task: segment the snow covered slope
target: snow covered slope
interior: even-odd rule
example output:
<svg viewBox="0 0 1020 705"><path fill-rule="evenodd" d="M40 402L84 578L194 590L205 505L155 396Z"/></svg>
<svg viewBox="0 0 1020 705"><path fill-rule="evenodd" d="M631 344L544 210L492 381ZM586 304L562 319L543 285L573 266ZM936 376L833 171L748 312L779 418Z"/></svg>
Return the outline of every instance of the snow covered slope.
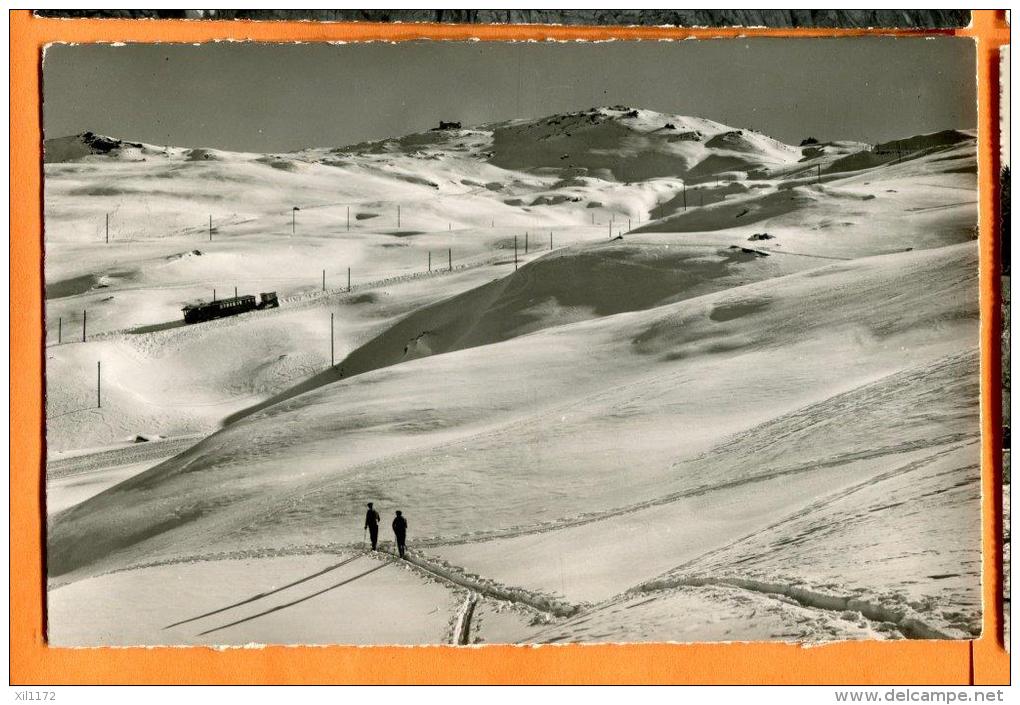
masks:
<svg viewBox="0 0 1020 705"><path fill-rule="evenodd" d="M659 639L968 637L980 623L977 516L977 268L974 140L967 132L946 132L874 147L840 142L796 148L712 121L616 106L534 120L424 133L372 143L267 156L147 145L91 135L49 142L46 170L48 439L54 496L48 555L53 619L68 619L85 595L108 595L142 615L135 631L120 634L100 599L82 628L56 628L65 643L167 643L240 643L256 640L304 641L301 631L256 610L215 637L189 626L163 630L161 613L130 598L140 590L162 601L159 586L185 572L201 585L266 567L284 585L288 576L360 550L364 501L409 515L413 561L392 597L409 605L383 639L411 643L436 639L532 641ZM238 286L241 293L278 290L282 308L194 326L179 325L179 306ZM370 642L373 635L343 617L343 600L327 598L335 626L321 630L302 619L312 640ZM129 441L141 434L184 452L140 454ZM317 578L285 588L310 601L333 584ZM104 363L103 409L92 408L96 360ZM392 571L381 570L342 589L359 592ZM208 610L232 598L221 591L210 595ZM88 337L79 340L82 310L88 310ZM457 597L437 602L437 583Z"/></svg>
<svg viewBox="0 0 1020 705"><path fill-rule="evenodd" d="M538 121L516 121L497 127L493 134L493 163L510 169L548 168L582 168L593 174L628 182L666 176L708 176L723 172L751 171L796 161L800 156L799 150L758 133L734 129L708 119L670 115L618 106L614 108L594 108L588 111L554 116Z"/></svg>
<svg viewBox="0 0 1020 705"><path fill-rule="evenodd" d="M502 343L422 359L346 379L273 406L228 427L182 455L56 518L50 569L54 576L121 552L152 557L162 551L199 553L247 525L259 542L278 541L292 531L305 538L335 536L337 511L357 513L361 497L382 494L390 504L416 506L418 533L448 535L524 524L547 491L555 491L556 514L567 516L629 500L648 500L664 490L698 486L698 476L676 475L672 465L710 441L852 386L852 380L868 380L975 345L975 247L968 246L882 257L762 282L640 312L558 327ZM849 362L838 380L830 377L829 360L834 354ZM457 499L465 484L471 487L471 507L463 507ZM633 470L625 460L640 448L645 462ZM716 469L706 482L718 482L726 474ZM586 478L584 486L570 480L570 471ZM665 429L688 428L681 438Z"/></svg>

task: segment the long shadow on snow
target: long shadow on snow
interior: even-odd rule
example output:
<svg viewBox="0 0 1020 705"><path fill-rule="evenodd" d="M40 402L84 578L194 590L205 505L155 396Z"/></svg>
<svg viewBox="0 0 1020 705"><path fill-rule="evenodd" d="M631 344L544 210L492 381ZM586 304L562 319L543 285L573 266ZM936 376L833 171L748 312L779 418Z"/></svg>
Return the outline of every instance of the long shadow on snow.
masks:
<svg viewBox="0 0 1020 705"><path fill-rule="evenodd" d="M246 599L231 604L224 607L167 625L163 629L168 629L203 619L265 598L301 584L346 565L361 557L359 554L299 579L274 589L254 595Z"/></svg>
<svg viewBox="0 0 1020 705"><path fill-rule="evenodd" d="M229 627L248 622L263 616L291 607L338 588L354 581L369 574L377 571L390 565L390 562L385 562L377 566L369 569L352 577L339 582L303 597L281 605L271 608L250 616L216 627L211 628L199 633L199 637L205 635L225 629Z"/></svg>

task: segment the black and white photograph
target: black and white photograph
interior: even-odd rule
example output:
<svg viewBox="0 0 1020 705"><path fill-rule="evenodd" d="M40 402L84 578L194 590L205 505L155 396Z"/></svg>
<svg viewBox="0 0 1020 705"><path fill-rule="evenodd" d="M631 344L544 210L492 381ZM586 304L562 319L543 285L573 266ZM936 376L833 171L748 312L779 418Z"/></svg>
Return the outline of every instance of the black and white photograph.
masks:
<svg viewBox="0 0 1020 705"><path fill-rule="evenodd" d="M45 350L46 637L50 646L523 644L974 639L982 625L976 58L970 38L747 38L675 41L52 44L43 57Z"/></svg>

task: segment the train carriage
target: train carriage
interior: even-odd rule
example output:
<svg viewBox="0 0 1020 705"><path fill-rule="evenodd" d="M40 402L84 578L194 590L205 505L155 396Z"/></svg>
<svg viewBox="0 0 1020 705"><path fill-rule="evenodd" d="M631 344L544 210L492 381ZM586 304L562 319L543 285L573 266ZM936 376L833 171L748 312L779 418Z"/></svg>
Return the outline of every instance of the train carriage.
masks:
<svg viewBox="0 0 1020 705"><path fill-rule="evenodd" d="M251 311L279 307L279 302L275 291L266 293L260 293L258 302L254 295L245 295L195 304L190 304L182 308L185 323L196 323L239 314Z"/></svg>

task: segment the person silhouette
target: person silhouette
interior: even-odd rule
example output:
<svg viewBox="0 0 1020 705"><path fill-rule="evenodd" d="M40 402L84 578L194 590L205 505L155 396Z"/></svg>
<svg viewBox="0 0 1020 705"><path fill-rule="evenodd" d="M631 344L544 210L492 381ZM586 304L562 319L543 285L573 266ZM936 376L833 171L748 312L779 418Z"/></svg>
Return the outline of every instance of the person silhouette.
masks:
<svg viewBox="0 0 1020 705"><path fill-rule="evenodd" d="M403 516L401 511L397 509L396 515L392 523L392 526L395 536L400 558L405 558L407 521Z"/></svg>
<svg viewBox="0 0 1020 705"><path fill-rule="evenodd" d="M366 514L365 527L368 531L370 536L372 551L376 550L378 538L379 523L381 519L380 515L374 510L372 501L367 504L368 509Z"/></svg>

